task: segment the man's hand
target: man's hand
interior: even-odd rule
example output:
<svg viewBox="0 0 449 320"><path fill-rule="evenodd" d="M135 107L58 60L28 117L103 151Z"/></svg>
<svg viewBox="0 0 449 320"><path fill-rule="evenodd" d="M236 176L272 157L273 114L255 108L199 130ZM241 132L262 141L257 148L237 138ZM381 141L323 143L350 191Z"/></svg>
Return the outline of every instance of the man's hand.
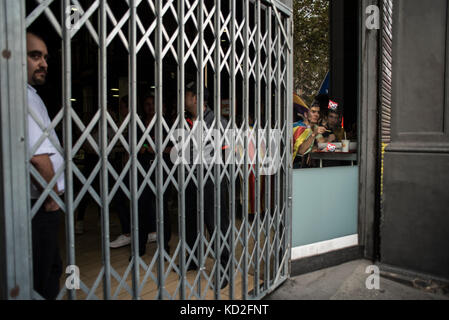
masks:
<svg viewBox="0 0 449 320"><path fill-rule="evenodd" d="M316 126L314 129L314 134L316 135L323 134L327 132L327 129L325 127L319 126L321 127Z"/></svg>
<svg viewBox="0 0 449 320"><path fill-rule="evenodd" d="M330 143L335 142L336 140L336 136L333 134L332 134L328 137L327 141Z"/></svg>
<svg viewBox="0 0 449 320"><path fill-rule="evenodd" d="M45 212L54 212L60 210L60 208L58 204L57 204L50 196L44 204L44 208Z"/></svg>
<svg viewBox="0 0 449 320"><path fill-rule="evenodd" d="M31 159L31 163L36 169L40 174L44 180L48 183L52 180L55 174L54 169L52 163L48 154L40 155L35 156ZM56 202L49 196L46 200L44 204L44 208L46 212L52 212L56 211L60 209ZM55 184L54 191L58 194L59 192L57 188L57 184ZM36 183L34 184L38 186L40 184Z"/></svg>

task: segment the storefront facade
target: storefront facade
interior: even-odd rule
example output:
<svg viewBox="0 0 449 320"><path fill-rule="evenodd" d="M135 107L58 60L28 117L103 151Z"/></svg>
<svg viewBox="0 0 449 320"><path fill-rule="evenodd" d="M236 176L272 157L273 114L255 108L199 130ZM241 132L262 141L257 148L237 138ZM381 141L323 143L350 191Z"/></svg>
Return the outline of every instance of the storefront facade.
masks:
<svg viewBox="0 0 449 320"><path fill-rule="evenodd" d="M359 44L357 51L358 68L357 87L359 136L357 168L329 168L293 173L293 214L293 226L304 231L293 237L292 274L300 274L360 258L372 260L387 275L408 280L417 279L448 281L449 259L447 244L449 231L447 192L449 179L447 175L448 111L448 24L449 10L447 1L424 2L416 1L361 1L357 7ZM332 1L331 12L333 45L331 54L336 74L345 74L345 54L353 55L354 51L347 48L345 25L341 20L353 20L351 1ZM344 76L330 81L336 97L344 100L348 79ZM325 192L313 192L320 189L325 181Z"/></svg>
<svg viewBox="0 0 449 320"><path fill-rule="evenodd" d="M291 276L360 258L370 259L384 270L449 280L448 198L449 91L449 10L447 0L434 0L431 5L416 0L331 0L331 67L330 94L357 109L358 143L356 161L346 166L293 171L291 162L292 87L292 1L215 1L212 6L201 1L147 1L125 1L116 7L104 0L90 1L37 1L31 10L26 1L2 0L0 4L0 23L1 149L0 284L0 296L5 299L39 299L32 286L31 218L38 208L31 206L29 193L30 173L35 179L39 177L30 167L27 145L26 53L25 30L35 23L48 26L61 50L59 71L60 93L51 128L59 127L64 148L61 152L67 164L62 171L67 183L64 197L55 197L65 212L65 267L81 264L78 238L74 232L75 211L89 193L101 212L97 269L90 269L87 277L81 267L81 289L62 288L59 299L261 299ZM162 153L169 141L160 138L177 129L184 129L185 95L189 72L211 92L210 103L216 106L215 130L233 129L238 134L229 139L224 135L218 145L241 146L239 160L214 165L206 164L200 171L184 165L182 170L169 169ZM214 178L213 191L215 204L221 203L222 183L227 182L230 228L225 232L207 233L204 227L204 207L198 206L198 241L200 270L194 274L186 269L187 257L192 251L185 239L185 199L188 180L202 186L196 195L199 204L205 200L204 180ZM156 244L150 261L137 258L139 198L147 185L156 197L157 229L164 231L165 192L174 187L178 205L174 213L176 235L170 254ZM130 263L120 264L109 247L112 203L118 190L122 190L130 204L132 244ZM136 158L145 141L138 141L137 131L144 126L138 116L140 86L151 86L157 103L156 118L145 131L157 130L159 138L148 138L146 142L157 150L156 159L146 172ZM111 85L130 98L129 115L118 124L108 112ZM94 47L94 73L78 79L76 69L79 50L88 45ZM86 175L77 168L78 153L86 142L92 144L99 158L93 170ZM121 144L130 157L120 172L109 160L114 144ZM170 127L162 114L166 95L173 96L177 117ZM266 156L251 158L251 144L257 153L269 154L279 160L273 175L264 175ZM67 29L62 22L73 23L73 5L81 12L79 29ZM232 258L224 267L214 258L228 250ZM113 74L120 52L124 52L125 67ZM94 78L91 88L77 88L89 77ZM228 127L219 127L221 113L228 117ZM149 56L149 65L138 55L141 48ZM225 279L230 283L224 291L215 285ZM212 211L219 222L221 206L217 204ZM77 105L76 92L82 92L84 105ZM251 130L262 130L262 137L252 139ZM145 22L139 10L148 10L150 18ZM45 187L45 197L51 193L54 181ZM158 232L158 243L164 243L163 232ZM199 86L196 93L201 97L206 89ZM102 131L96 138L93 133L96 126ZM275 137L275 144L260 143ZM110 127L113 132L113 140L107 140ZM224 100L231 106L225 114ZM74 185L75 179L81 182L80 190ZM154 288L146 290L147 283L153 283ZM93 184L99 178L100 190Z"/></svg>

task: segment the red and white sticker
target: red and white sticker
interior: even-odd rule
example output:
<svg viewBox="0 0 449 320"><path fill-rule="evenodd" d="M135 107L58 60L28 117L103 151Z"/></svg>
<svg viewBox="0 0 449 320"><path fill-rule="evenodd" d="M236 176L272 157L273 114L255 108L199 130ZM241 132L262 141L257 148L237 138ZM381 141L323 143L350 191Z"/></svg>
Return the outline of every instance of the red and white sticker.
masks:
<svg viewBox="0 0 449 320"><path fill-rule="evenodd" d="M336 145L332 144L329 143L327 146L327 151L330 152L335 152L336 150Z"/></svg>
<svg viewBox="0 0 449 320"><path fill-rule="evenodd" d="M331 100L330 99L328 108L332 110L337 110L337 109L339 105L339 104Z"/></svg>

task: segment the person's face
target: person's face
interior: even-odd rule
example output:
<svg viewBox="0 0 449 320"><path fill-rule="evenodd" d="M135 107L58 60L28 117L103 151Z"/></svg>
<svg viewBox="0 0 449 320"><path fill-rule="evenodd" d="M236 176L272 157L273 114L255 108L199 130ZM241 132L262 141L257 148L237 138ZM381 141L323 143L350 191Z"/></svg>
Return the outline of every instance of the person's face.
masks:
<svg viewBox="0 0 449 320"><path fill-rule="evenodd" d="M328 119L328 123L330 127L336 127L338 124L339 118L337 114L331 112L330 114L329 112Z"/></svg>
<svg viewBox="0 0 449 320"><path fill-rule="evenodd" d="M46 44L42 40L35 36L31 34L27 34L27 60L28 82L31 85L41 85L45 84L46 80L48 66L47 62L48 56L48 52Z"/></svg>
<svg viewBox="0 0 449 320"><path fill-rule="evenodd" d="M318 123L320 116L320 108L318 107L313 107L310 109L309 116L309 121L314 124Z"/></svg>
<svg viewBox="0 0 449 320"><path fill-rule="evenodd" d="M129 111L128 106L125 102L121 101L120 103L119 110L120 116L124 118L128 115Z"/></svg>
<svg viewBox="0 0 449 320"><path fill-rule="evenodd" d="M190 91L186 91L185 96L185 109L192 114L196 114L197 112L197 97L194 93Z"/></svg>
<svg viewBox="0 0 449 320"><path fill-rule="evenodd" d="M155 112L155 110L154 97L148 97L144 102L143 108L145 115L149 116L150 117L154 116Z"/></svg>

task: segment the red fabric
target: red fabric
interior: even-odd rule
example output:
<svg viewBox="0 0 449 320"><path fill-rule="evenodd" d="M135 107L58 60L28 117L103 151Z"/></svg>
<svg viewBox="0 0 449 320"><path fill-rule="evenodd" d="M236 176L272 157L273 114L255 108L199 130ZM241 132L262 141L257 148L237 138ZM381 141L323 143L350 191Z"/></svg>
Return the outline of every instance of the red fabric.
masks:
<svg viewBox="0 0 449 320"><path fill-rule="evenodd" d="M304 132L307 128L303 127L301 127L297 129L294 134L293 141L296 141Z"/></svg>

